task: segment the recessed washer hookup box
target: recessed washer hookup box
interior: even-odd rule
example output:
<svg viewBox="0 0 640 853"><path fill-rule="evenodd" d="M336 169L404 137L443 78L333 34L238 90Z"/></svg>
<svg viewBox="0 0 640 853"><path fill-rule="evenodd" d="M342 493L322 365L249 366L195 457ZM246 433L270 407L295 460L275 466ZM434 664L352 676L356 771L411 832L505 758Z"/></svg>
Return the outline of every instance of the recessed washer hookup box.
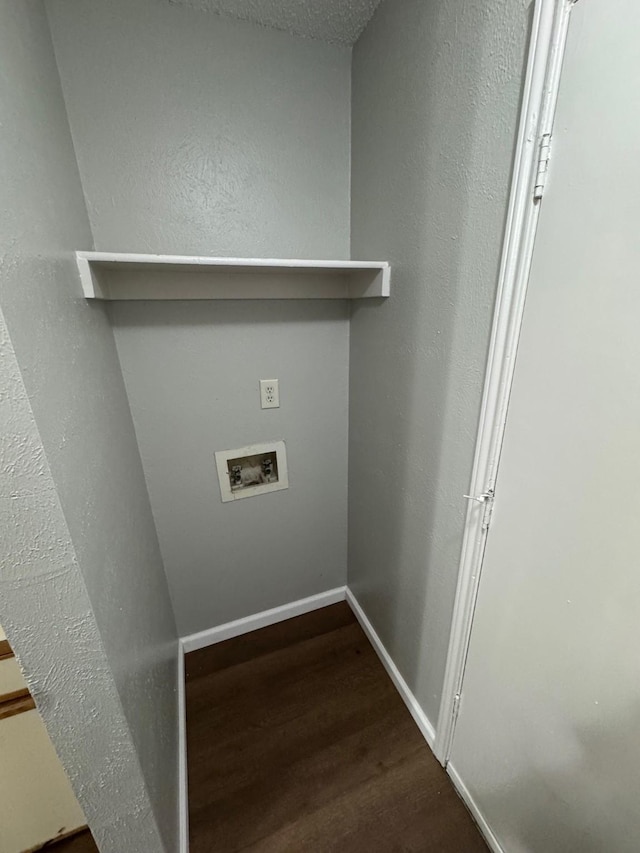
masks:
<svg viewBox="0 0 640 853"><path fill-rule="evenodd" d="M252 445L230 450L216 451L215 456L222 502L227 502L289 488L285 442L280 440Z"/></svg>

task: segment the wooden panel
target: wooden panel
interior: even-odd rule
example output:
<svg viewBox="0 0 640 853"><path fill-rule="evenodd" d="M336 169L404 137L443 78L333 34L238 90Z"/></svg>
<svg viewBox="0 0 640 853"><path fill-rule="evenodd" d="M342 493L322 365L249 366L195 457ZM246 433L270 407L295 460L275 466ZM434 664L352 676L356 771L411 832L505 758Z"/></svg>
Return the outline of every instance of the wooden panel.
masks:
<svg viewBox="0 0 640 853"><path fill-rule="evenodd" d="M27 691L8 699L0 703L0 721L35 709L35 702Z"/></svg>
<svg viewBox="0 0 640 853"><path fill-rule="evenodd" d="M7 639L2 639L0 642L0 660L8 658L13 657L13 652Z"/></svg>
<svg viewBox="0 0 640 853"><path fill-rule="evenodd" d="M0 661L0 702L6 701L7 697L21 691L28 693L27 686L17 661L13 656Z"/></svg>

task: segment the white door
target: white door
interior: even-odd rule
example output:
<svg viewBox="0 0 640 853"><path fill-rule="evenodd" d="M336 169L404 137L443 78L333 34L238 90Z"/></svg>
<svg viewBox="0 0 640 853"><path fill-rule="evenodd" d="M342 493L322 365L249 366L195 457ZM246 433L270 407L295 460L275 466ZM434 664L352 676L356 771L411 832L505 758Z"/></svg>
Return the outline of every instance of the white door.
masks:
<svg viewBox="0 0 640 853"><path fill-rule="evenodd" d="M640 849L640 411L640 4L635 0L580 0L572 14L554 131L550 177L541 212L498 480L450 761L506 853L638 853Z"/></svg>

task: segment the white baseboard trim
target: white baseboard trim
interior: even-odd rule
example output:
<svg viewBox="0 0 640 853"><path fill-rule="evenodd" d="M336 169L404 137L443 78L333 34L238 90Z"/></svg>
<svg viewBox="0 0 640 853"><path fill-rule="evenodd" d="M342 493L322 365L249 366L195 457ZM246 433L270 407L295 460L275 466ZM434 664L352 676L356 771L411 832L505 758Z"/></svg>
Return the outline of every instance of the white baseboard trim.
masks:
<svg viewBox="0 0 640 853"><path fill-rule="evenodd" d="M351 590L347 586L346 591L346 600L379 657L384 667L406 705L429 747L433 750L435 738L435 730L431 723L393 661Z"/></svg>
<svg viewBox="0 0 640 853"><path fill-rule="evenodd" d="M426 715L387 651L356 598L351 590L347 586L346 593L346 600L379 657L394 685L405 703L415 722L433 752L435 742L435 729ZM498 841L454 767L449 762L446 768L448 774L455 788L471 814L492 853L507 853Z"/></svg>
<svg viewBox="0 0 640 853"><path fill-rule="evenodd" d="M178 847L179 853L189 853L189 828L188 795L187 756L186 721L186 694L183 642L179 640L178 645L178 685L177 689L178 709L178 773L179 795L179 838Z"/></svg>
<svg viewBox="0 0 640 853"><path fill-rule="evenodd" d="M342 586L325 592L302 599L268 610L183 637L181 641L184 652L188 653L255 630L346 600L346 587Z"/></svg>
<svg viewBox="0 0 640 853"><path fill-rule="evenodd" d="M446 768L449 776L455 788L467 807L489 847L492 853L507 853L501 845L483 816L479 808L450 761Z"/></svg>

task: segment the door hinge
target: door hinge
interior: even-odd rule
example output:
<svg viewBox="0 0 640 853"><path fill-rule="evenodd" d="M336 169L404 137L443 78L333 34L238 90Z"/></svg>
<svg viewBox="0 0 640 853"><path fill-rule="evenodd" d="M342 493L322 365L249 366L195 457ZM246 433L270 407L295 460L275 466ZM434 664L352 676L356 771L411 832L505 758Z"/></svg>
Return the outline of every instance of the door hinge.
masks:
<svg viewBox="0 0 640 853"><path fill-rule="evenodd" d="M541 138L538 163L533 198L537 200L542 198L547 178L551 147L551 133L544 133Z"/></svg>
<svg viewBox="0 0 640 853"><path fill-rule="evenodd" d="M492 513L494 500L494 489L489 489L477 496L469 495L463 495L463 497L483 505L483 509L482 530L485 531L489 528L490 521Z"/></svg>
<svg viewBox="0 0 640 853"><path fill-rule="evenodd" d="M494 505L494 491L491 489L487 491L487 497L484 502L484 506L482 526L482 530L485 531L489 529Z"/></svg>
<svg viewBox="0 0 640 853"><path fill-rule="evenodd" d="M460 693L456 693L453 700L452 719L452 723L455 727L459 711L460 706L461 694Z"/></svg>

